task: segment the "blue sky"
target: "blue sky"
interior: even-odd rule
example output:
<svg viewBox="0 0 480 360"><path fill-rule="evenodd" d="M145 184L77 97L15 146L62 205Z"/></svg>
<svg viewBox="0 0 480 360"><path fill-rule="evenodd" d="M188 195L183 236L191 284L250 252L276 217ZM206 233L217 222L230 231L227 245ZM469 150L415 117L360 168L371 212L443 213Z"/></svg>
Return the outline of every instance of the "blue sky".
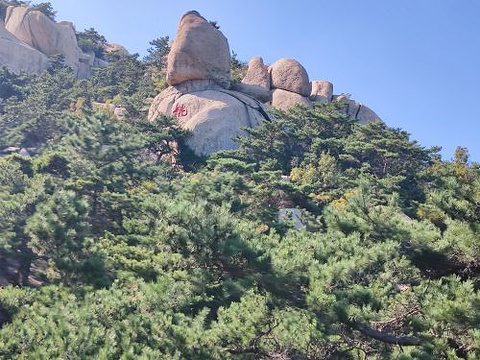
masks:
<svg viewBox="0 0 480 360"><path fill-rule="evenodd" d="M450 160L457 145L469 148L472 161L480 161L480 1L474 0L336 0L296 1L260 0L224 1L217 0L133 1L95 0L52 0L52 4L57 11L57 20L71 20L79 31L92 26L110 41L122 44L131 52L145 54L150 40L162 36L174 37L179 19L186 11L195 9L208 19L216 21L229 40L230 48L237 53L239 59L247 61L254 56L262 56L267 64L283 57L295 58L303 64L312 80L324 79L333 82L335 94L350 93L354 99L367 105L377 112L388 125L406 130L425 147L438 145L443 147L442 156Z"/></svg>

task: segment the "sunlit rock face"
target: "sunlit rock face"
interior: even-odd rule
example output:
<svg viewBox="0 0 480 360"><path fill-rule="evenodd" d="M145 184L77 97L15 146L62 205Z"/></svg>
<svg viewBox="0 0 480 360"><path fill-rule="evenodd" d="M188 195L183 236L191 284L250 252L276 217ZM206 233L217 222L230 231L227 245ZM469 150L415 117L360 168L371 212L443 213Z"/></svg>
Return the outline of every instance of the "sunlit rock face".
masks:
<svg viewBox="0 0 480 360"><path fill-rule="evenodd" d="M104 61L95 57L93 53L85 54L78 45L75 30L72 23L66 21L56 22L41 12L24 6L9 6L6 13L5 22L0 24L0 37L1 41L0 54L0 64L5 66L15 72L40 73L48 68L48 57L59 54L63 56L66 65L71 68L77 78L82 79L92 76L92 68L107 65Z"/></svg>
<svg viewBox="0 0 480 360"><path fill-rule="evenodd" d="M22 42L9 32L5 28L3 21L0 21L0 66L5 66L15 72L25 71L29 73L33 73L38 74L45 70L48 66L48 61L46 56L39 51L28 45Z"/></svg>
<svg viewBox="0 0 480 360"><path fill-rule="evenodd" d="M225 88L230 87L230 52L228 42L225 36L213 25L204 18L196 11L192 11L187 13L181 18L177 33L171 48L167 63L167 72L166 76L168 85L177 85L189 80L212 80Z"/></svg>
<svg viewBox="0 0 480 360"><path fill-rule="evenodd" d="M195 11L190 11L182 17L168 57L166 75L169 87L160 93L151 104L148 117L151 121L162 115L173 116L181 128L190 130L192 135L186 142L197 155L202 156L221 150L235 149L237 145L236 138L246 135L245 128L257 126L263 121L275 121L267 114L270 106L284 110L300 105L311 108L316 104L324 104L334 101L341 102L343 111L361 122L380 121L379 117L369 108L350 99L333 95L333 84L325 80L310 81L307 71L299 62L293 59L283 58L269 66L265 65L261 57L255 57L250 60L245 77L238 83L231 83L230 70L230 52L227 39L217 28Z"/></svg>

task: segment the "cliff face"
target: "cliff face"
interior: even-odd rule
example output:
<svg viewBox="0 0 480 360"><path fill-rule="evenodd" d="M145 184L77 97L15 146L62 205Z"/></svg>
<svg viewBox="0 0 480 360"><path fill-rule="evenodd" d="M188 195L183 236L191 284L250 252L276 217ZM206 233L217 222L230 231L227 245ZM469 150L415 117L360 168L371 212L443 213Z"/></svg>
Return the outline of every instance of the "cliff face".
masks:
<svg viewBox="0 0 480 360"><path fill-rule="evenodd" d="M13 71L25 71L31 73L40 73L48 67L47 57L58 54L64 55L65 64L72 68L77 78L88 78L92 73L92 68L99 63L94 54L86 54L78 47L74 26L69 22L55 22L39 11L33 10L27 7L15 7L11 6L7 10L5 22L0 24L0 65L6 66Z"/></svg>

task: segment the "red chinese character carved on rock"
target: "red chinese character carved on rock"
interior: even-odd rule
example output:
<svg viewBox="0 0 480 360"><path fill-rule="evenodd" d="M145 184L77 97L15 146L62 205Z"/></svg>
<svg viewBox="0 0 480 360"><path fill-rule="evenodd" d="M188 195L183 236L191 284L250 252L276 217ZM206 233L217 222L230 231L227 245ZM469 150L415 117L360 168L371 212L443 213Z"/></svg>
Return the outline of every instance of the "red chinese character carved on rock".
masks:
<svg viewBox="0 0 480 360"><path fill-rule="evenodd" d="M188 113L187 109L186 109L185 105L181 104L177 104L172 112L174 116L178 117L182 116L186 116Z"/></svg>

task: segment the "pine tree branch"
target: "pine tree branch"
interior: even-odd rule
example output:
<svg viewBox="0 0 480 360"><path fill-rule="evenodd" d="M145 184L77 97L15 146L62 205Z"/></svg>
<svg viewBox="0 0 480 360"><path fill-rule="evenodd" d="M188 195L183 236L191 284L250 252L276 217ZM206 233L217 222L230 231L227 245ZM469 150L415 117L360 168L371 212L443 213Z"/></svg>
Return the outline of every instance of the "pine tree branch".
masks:
<svg viewBox="0 0 480 360"><path fill-rule="evenodd" d="M403 346L417 346L421 344L421 340L417 337L401 336L397 336L389 334L379 331L367 326L361 324L353 323L353 327L365 335L372 338L389 344L393 344Z"/></svg>

